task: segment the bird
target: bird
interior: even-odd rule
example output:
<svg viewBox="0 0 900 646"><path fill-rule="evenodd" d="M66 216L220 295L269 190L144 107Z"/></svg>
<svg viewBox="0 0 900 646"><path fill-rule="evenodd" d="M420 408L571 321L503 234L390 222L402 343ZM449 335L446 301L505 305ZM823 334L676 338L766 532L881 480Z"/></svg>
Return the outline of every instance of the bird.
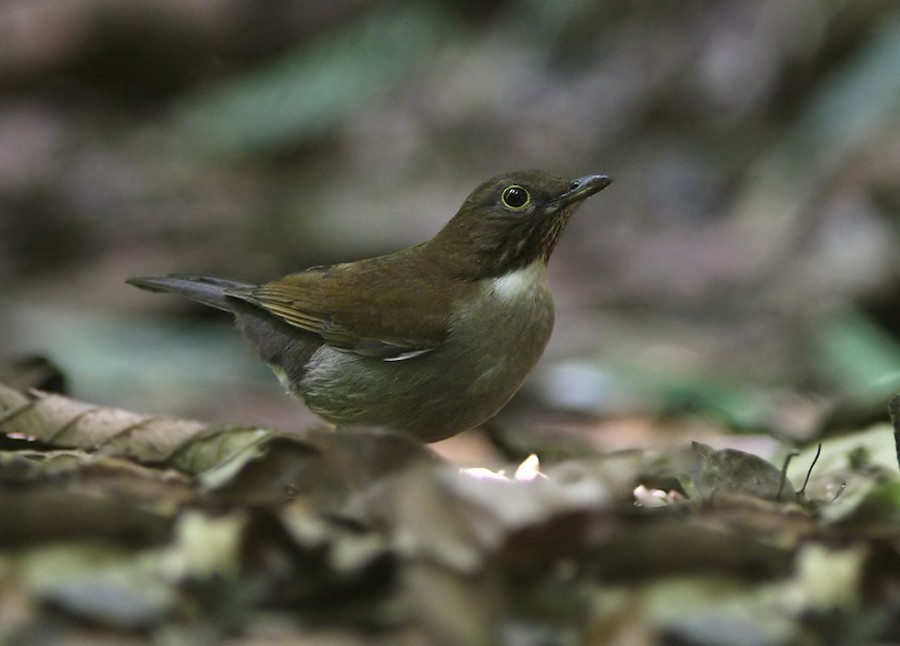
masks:
<svg viewBox="0 0 900 646"><path fill-rule="evenodd" d="M547 263L572 213L584 200L612 183L606 175L589 175L570 180L545 171L531 170L499 174L477 185L446 225L430 240L388 254L349 262L312 267L260 285L215 276L192 274L129 278L127 283L146 290L173 293L230 313L259 358L269 365L290 394L300 399L311 411L334 426L378 426L409 434L426 443L438 441L478 426L500 411L520 388L543 353L554 325L554 307L546 272Z"/></svg>

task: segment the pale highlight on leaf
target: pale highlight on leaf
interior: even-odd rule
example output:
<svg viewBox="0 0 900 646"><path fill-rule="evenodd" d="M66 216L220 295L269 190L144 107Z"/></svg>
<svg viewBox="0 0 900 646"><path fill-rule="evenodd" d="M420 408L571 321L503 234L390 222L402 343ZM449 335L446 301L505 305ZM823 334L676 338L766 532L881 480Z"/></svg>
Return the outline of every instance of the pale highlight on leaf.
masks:
<svg viewBox="0 0 900 646"><path fill-rule="evenodd" d="M0 432L10 437L40 442L55 447L99 452L105 455L123 456L146 463L165 463L189 474L195 474L213 468L279 432L257 428L231 427L176 417L147 415L116 408L93 405L63 396L36 391L26 394L0 384Z"/></svg>

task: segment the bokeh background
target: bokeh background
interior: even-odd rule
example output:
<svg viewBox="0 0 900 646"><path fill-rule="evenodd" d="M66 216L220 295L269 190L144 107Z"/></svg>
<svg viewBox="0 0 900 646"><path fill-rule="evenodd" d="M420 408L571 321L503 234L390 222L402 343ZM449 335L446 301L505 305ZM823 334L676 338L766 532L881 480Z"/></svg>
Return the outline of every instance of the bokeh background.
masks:
<svg viewBox="0 0 900 646"><path fill-rule="evenodd" d="M704 415L735 428L804 435L845 409L880 417L900 363L898 256L900 204L900 8L891 0L815 1L616 2L523 0L438 2L191 0L3 0L0 20L0 356L45 355L63 368L74 397L141 411L300 428L311 419L254 359L226 317L173 297L148 294L124 285L127 277L187 270L261 281L309 266L388 252L432 236L479 181L500 171L538 167L569 176L606 172L616 181L574 217L549 265L558 310L556 331L541 365L500 422L596 427L600 421L675 411Z"/></svg>

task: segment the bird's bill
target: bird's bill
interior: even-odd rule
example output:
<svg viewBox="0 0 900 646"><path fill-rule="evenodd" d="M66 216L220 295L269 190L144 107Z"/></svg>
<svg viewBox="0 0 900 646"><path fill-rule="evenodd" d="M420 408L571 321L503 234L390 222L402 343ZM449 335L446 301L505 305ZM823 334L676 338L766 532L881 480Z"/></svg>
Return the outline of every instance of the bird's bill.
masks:
<svg viewBox="0 0 900 646"><path fill-rule="evenodd" d="M561 208L575 203L581 201L607 187L612 181L608 176L602 175L590 175L578 178L572 181L568 190L560 195L556 201L557 206Z"/></svg>

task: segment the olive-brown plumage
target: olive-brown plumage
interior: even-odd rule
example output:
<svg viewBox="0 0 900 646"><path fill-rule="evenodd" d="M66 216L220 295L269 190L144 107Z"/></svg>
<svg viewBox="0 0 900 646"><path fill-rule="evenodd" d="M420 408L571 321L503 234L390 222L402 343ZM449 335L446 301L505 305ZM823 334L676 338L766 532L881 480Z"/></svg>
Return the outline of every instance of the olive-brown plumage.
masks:
<svg viewBox="0 0 900 646"><path fill-rule="evenodd" d="M571 213L580 202L610 184L608 177L596 175L570 181L537 170L495 176L474 189L448 224L430 241L383 256L310 269L258 286L215 277L190 275L129 279L129 283L148 290L173 292L233 313L242 332L291 393L302 399L316 414L333 423L384 425L433 442L477 425L494 415L517 391L544 350L553 327L554 311L545 271L546 263Z"/></svg>

